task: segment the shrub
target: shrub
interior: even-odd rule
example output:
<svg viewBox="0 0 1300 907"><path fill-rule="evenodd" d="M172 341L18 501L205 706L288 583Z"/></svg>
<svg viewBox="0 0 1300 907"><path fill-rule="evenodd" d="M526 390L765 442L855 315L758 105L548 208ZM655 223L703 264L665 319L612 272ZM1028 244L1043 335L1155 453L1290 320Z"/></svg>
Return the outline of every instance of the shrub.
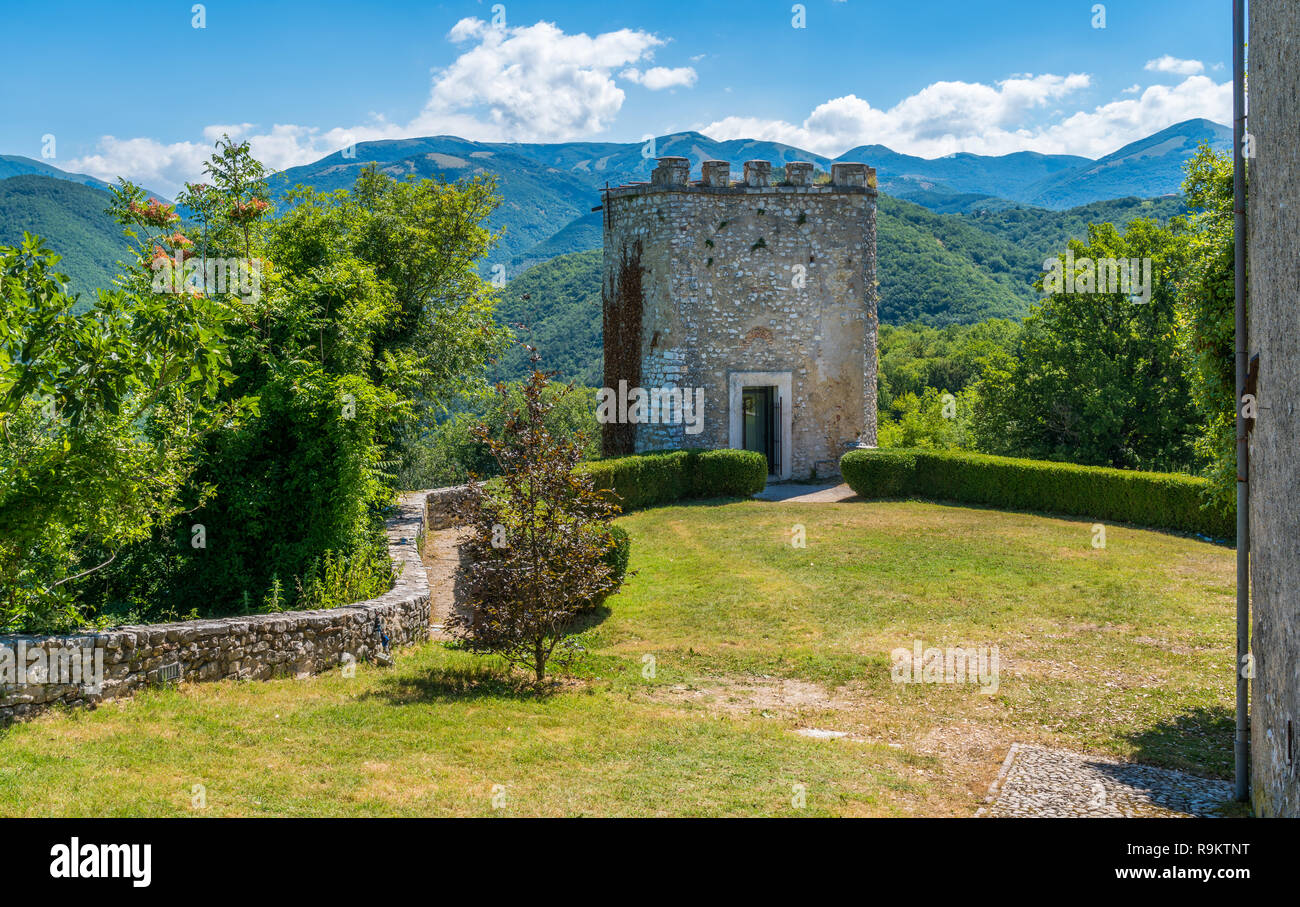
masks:
<svg viewBox="0 0 1300 907"><path fill-rule="evenodd" d="M915 478L916 458L914 452L906 450L889 449L871 451L854 449L841 458L841 472L844 479L856 493L864 497L877 498L903 497L913 492Z"/></svg>
<svg viewBox="0 0 1300 907"><path fill-rule="evenodd" d="M1234 518L1204 507L1209 486L1206 479L1178 474L1131 471L1046 461L1026 460L960 452L876 450L854 450L840 460L843 477L858 495L875 498L908 496L982 504L1011 509L1061 513L1167 529L1202 533L1221 538L1233 537Z"/></svg>
<svg viewBox="0 0 1300 907"><path fill-rule="evenodd" d="M530 668L538 685L545 680L547 665L557 646L573 632L576 615L616 591L621 580L614 577L618 562L626 560L610 522L619 509L586 478L573 474L582 452L575 440L555 436L546 429L545 417L553 404L544 397L548 379L536 370L524 387L521 408L507 416L500 441L491 437L487 425L480 426L479 435L496 461L499 475L492 484L473 483L458 510L469 531L464 543L470 562L459 569L469 614L453 613L446 624L470 651L495 653L512 664Z"/></svg>
<svg viewBox="0 0 1300 907"><path fill-rule="evenodd" d="M766 484L768 469L766 459L760 454L752 451L734 450L718 450L691 451L693 468L691 492L693 497L749 497L763 490Z"/></svg>
<svg viewBox="0 0 1300 907"><path fill-rule="evenodd" d="M358 376L329 376L314 372L304 379L274 378L262 386L259 413L234 430L218 434L204 454L195 478L218 488L218 493L177 526L182 563L164 591L164 602L176 608L197 601L204 616L229 613L244 600L260 601L277 576L288 594L286 605L293 608L323 608L378 595L392 586L381 520L393 497L382 477L383 447L378 443L392 396ZM207 545L194 549L189 543L190 524L204 525ZM339 401L345 399L353 403L346 414Z"/></svg>
<svg viewBox="0 0 1300 907"><path fill-rule="evenodd" d="M631 551L631 539L629 533L618 525L610 524L608 538L612 544L606 551L601 561L610 571L610 578L616 590L621 586L627 574ZM595 597L587 607L593 608L601 604L612 593L608 592Z"/></svg>
<svg viewBox="0 0 1300 907"><path fill-rule="evenodd" d="M762 490L766 484L767 466L765 458L757 452L735 450L681 450L649 453L581 464L576 472L592 479L596 487L613 492L624 511L669 503L688 498L731 497L747 497Z"/></svg>
<svg viewBox="0 0 1300 907"><path fill-rule="evenodd" d="M619 525L610 525L610 537L612 545L605 555L604 562L611 570L611 577L620 585L626 574L630 560L631 546L631 539L629 533Z"/></svg>

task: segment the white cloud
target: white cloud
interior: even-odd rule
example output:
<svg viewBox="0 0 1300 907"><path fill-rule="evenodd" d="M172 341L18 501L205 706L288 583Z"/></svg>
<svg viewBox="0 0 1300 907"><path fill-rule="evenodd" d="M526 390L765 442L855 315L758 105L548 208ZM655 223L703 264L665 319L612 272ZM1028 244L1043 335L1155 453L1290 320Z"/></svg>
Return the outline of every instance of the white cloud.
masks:
<svg viewBox="0 0 1300 907"><path fill-rule="evenodd" d="M620 78L639 84L650 90L658 90L675 87L692 87L697 80L696 71L690 67L671 68L659 67L653 67L643 72L633 66L619 73Z"/></svg>
<svg viewBox="0 0 1300 907"><path fill-rule="evenodd" d="M1167 54L1155 59L1148 61L1143 68L1147 71L1165 73L1185 76L1196 75L1204 72L1206 66L1200 61L1179 59Z"/></svg>
<svg viewBox="0 0 1300 907"><path fill-rule="evenodd" d="M179 189L178 174L196 181L201 174L203 162L211 155L211 143L183 142L164 144L149 138L120 139L108 134L99 140L97 153L72 160L67 169L96 176L112 183L120 176L172 197Z"/></svg>
<svg viewBox="0 0 1300 907"><path fill-rule="evenodd" d="M1136 98L1116 101L1100 106L1089 112L1079 112L1053 125L1042 134L1043 149L1054 147L1062 151L1093 157L1104 156L1124 145L1180 122L1196 118L1205 118L1222 124L1232 121L1232 82L1217 83L1209 77L1197 75L1186 78L1176 86L1152 85Z"/></svg>
<svg viewBox="0 0 1300 907"><path fill-rule="evenodd" d="M858 144L877 143L914 154L937 156L963 150L1004 154L1001 149L1018 150L1027 137L1022 124L1031 113L1090 85L1088 74L1049 75L1020 75L991 85L955 81L937 82L906 98L888 110L875 108L867 101L852 94L827 101L814 109L800 126L777 120L731 117L700 127L700 131L719 139L748 137L778 140L821 153L837 154Z"/></svg>
<svg viewBox="0 0 1300 907"><path fill-rule="evenodd" d="M1231 83L1220 84L1205 76L1190 76L1176 86L1154 85L1142 91L1138 85L1126 92L1139 95L1068 114L1056 113L1055 106L1066 96L1090 86L1090 77L1084 74L1019 76L990 85L961 82L937 82L883 110L852 94L820 103L799 125L778 119L734 116L695 127L715 139L750 138L780 141L833 157L861 144L882 144L894 150L924 157L937 157L957 152L999 155L1025 150L1099 157L1178 122L1199 117L1227 123L1231 118Z"/></svg>
<svg viewBox="0 0 1300 907"><path fill-rule="evenodd" d="M122 175L173 196L185 181L196 181L214 140L223 134L249 141L255 155L274 170L305 164L356 142L444 134L485 141L558 141L593 135L606 129L624 104L625 94L616 81L616 73L634 72L636 77L623 76L652 90L694 85L695 69L654 66L643 71L636 66L653 60L654 50L667 41L646 31L625 28L596 35L568 34L548 21L512 28L494 26L479 18L465 18L456 23L446 36L451 43L467 46L449 66L433 71L428 99L423 109L405 125L374 117L369 123L327 129L291 124L276 124L268 131L258 131L256 124L213 125L204 129L204 143L182 142L167 144L148 138L121 139L103 136L95 153L70 162L72 168L110 180Z"/></svg>
<svg viewBox="0 0 1300 907"><path fill-rule="evenodd" d="M652 33L627 28L592 36L581 34L568 35L551 22L513 28L497 27L478 19L462 19L447 36L455 43L478 42L446 68L435 73L428 104L410 126L418 135L449 131L452 125L462 137L493 140L545 141L570 139L604 130L619 110L626 96L613 79L613 71L652 57L654 48L666 42Z"/></svg>

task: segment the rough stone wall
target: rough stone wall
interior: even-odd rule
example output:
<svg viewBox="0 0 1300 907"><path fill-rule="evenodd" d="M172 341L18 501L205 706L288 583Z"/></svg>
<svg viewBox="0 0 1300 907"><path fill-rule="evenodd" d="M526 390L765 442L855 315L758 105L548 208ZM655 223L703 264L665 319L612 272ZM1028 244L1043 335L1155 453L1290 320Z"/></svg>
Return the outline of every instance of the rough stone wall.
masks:
<svg viewBox="0 0 1300 907"><path fill-rule="evenodd" d="M1259 355L1257 390L1258 414L1251 440L1251 576L1253 588L1253 651L1256 675L1252 684L1251 744L1253 800L1258 816L1300 816L1300 504L1300 329L1300 120L1300 5L1294 0L1254 0L1250 6L1248 130L1254 139L1255 155L1249 170L1250 353Z"/></svg>
<svg viewBox="0 0 1300 907"><path fill-rule="evenodd" d="M637 425L635 448L640 451L689 446L723 448L730 444L729 375L735 372L790 372L792 427L791 473L796 477L834 472L847 444L860 438L873 446L876 441L876 196L874 172L862 165L837 165L832 184L814 185L811 165L790 164L781 183L772 185L764 164L746 163L744 179L733 185L726 162L705 162L701 183L686 183L686 159L663 158L650 183L610 189L605 202L604 256L607 310L618 287L618 271L629 249L638 248L641 279L640 384L647 389L672 385L705 388L703 433L689 436L682 425Z"/></svg>
<svg viewBox="0 0 1300 907"><path fill-rule="evenodd" d="M456 508L469 498L470 485L462 485L435 489L413 495L422 495L425 500L424 524L427 529L438 530L450 528L458 524Z"/></svg>
<svg viewBox="0 0 1300 907"><path fill-rule="evenodd" d="M401 570L392 589L379 598L338 608L137 626L72 636L0 636L0 646L17 653L20 643L25 650L65 651L77 648L102 650L103 684L97 692L81 684L27 683L0 687L0 724L31 715L55 704L83 706L131 694L142 687L163 681L166 668L180 669L173 680L198 682L228 679L262 680L278 676L302 676L342 666L345 653L362 662L383 648L375 625L378 619L393 646L429 639L430 601L427 577L416 546L431 492L420 492L404 497L398 514L386 525L391 555Z"/></svg>

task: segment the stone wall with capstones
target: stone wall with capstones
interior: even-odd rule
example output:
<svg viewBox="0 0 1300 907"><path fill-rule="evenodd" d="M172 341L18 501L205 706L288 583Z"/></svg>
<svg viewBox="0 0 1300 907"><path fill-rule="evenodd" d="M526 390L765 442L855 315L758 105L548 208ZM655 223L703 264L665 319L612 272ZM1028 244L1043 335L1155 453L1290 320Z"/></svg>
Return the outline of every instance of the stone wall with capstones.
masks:
<svg viewBox="0 0 1300 907"><path fill-rule="evenodd" d="M876 183L874 170L863 164L834 164L829 182L817 182L812 163L791 163L774 175L768 162L750 161L733 181L729 162L704 161L700 180L691 182L686 158L661 158L650 182L607 190L604 205L604 317L606 329L606 386L616 390L620 377L646 389L669 386L705 388L703 432L689 436L683 424L636 425L634 451L683 447L726 448L729 444L728 377L731 372L790 372L792 377L792 470L794 477L837 471L839 457L854 441L876 444ZM637 343L611 341L631 323ZM607 455L632 452L612 447L606 430Z"/></svg>
<svg viewBox="0 0 1300 907"><path fill-rule="evenodd" d="M278 677L298 677L344 667L350 660L367 661L382 650L381 628L391 647L429 639L430 601L427 576L416 546L430 506L440 513L442 503L436 492L419 492L404 496L397 514L386 523L390 555L399 571L393 589L378 598L332 609L291 612L136 626L69 636L0 636L0 653L24 651L28 665L40 667L52 653L84 651L91 653L84 661L102 663L102 688L93 691L85 683L55 684L47 667L27 676L23 685L0 683L0 724L32 715L54 705L82 707L129 695L146 686L169 682L201 682L227 679L262 680Z"/></svg>
<svg viewBox="0 0 1300 907"><path fill-rule="evenodd" d="M1249 354L1258 355L1257 416L1250 438L1250 516L1254 678L1251 685L1252 795L1257 816L1300 816L1300 505L1300 331L1296 330L1300 306L1300 110L1300 6L1293 0L1255 0L1250 5L1248 133L1253 137L1254 156L1249 161Z"/></svg>

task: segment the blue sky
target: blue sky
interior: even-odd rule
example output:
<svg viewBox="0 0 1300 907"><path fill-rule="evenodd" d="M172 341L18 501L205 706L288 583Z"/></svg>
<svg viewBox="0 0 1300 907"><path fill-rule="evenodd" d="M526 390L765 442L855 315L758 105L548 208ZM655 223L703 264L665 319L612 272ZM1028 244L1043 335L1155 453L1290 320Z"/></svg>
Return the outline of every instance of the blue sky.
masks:
<svg viewBox="0 0 1300 907"><path fill-rule="evenodd" d="M45 135L55 136L53 165L110 179L124 174L165 192L196 176L213 138L223 130L250 138L258 155L276 168L301 164L356 141L445 133L489 141L638 140L645 136L696 128L717 138L764 137L832 155L867 142L930 158L960 150L994 155L1023 149L1097 157L1180 120L1201 116L1227 123L1230 113L1229 0L1111 0L1101 29L1095 0L804 0L801 29L792 2L641 2L637 0L382 3L213 0L203 5L203 28L194 28L193 2L77 3L54 1L3 11L5 56L0 61L0 152L40 158Z"/></svg>

